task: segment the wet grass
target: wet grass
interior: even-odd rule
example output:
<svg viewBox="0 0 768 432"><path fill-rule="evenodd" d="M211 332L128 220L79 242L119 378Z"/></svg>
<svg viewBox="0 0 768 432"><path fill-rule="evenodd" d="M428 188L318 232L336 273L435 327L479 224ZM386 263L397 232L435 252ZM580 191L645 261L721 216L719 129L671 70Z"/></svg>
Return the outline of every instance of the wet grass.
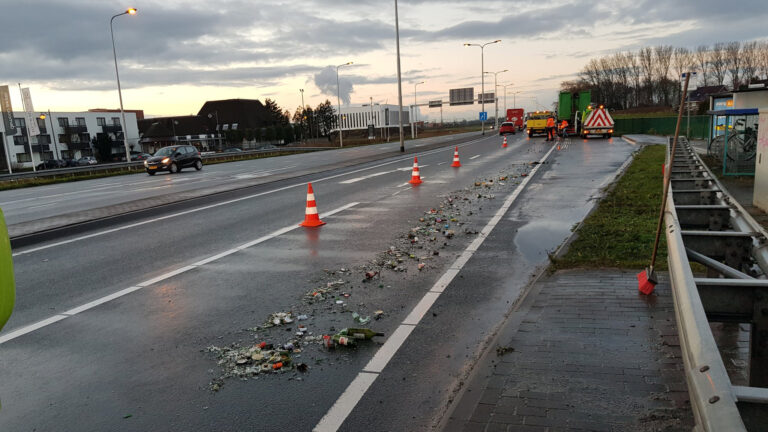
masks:
<svg viewBox="0 0 768 432"><path fill-rule="evenodd" d="M611 267L641 269L649 265L657 225L662 193L662 167L665 157L665 145L646 146L637 154L625 173L601 201L595 211L590 214L578 230L575 239L562 257L553 259L553 269ZM666 269L666 245L665 238L662 234L656 265L656 269Z"/></svg>

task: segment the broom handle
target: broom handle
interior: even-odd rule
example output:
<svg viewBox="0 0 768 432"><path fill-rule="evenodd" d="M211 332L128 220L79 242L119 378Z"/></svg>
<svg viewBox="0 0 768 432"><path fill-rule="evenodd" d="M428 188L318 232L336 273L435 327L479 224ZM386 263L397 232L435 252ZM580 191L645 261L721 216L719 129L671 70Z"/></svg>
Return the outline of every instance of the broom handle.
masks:
<svg viewBox="0 0 768 432"><path fill-rule="evenodd" d="M653 250L650 267L650 271L652 272L654 268L660 239L660 235L662 227L664 213L667 201L669 185L670 185L671 171L674 162L675 154L684 106L688 88L691 72L686 72L685 77L684 89L681 95L681 101L679 109L674 137L668 166L665 171L662 201L659 216Z"/></svg>

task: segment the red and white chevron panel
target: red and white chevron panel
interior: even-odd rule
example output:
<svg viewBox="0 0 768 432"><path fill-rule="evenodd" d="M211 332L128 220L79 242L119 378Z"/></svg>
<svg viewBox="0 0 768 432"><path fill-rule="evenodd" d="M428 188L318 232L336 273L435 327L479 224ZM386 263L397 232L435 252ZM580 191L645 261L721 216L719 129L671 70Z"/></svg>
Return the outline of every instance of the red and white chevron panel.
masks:
<svg viewBox="0 0 768 432"><path fill-rule="evenodd" d="M603 127L610 128L614 126L614 121L605 109L597 109L591 112L585 121L583 126L588 128Z"/></svg>

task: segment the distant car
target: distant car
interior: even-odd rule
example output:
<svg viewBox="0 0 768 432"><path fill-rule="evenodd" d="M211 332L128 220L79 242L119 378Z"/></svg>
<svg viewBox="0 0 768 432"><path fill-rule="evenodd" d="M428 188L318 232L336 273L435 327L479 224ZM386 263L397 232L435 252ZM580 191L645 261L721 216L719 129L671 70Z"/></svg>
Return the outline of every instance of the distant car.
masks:
<svg viewBox="0 0 768 432"><path fill-rule="evenodd" d="M94 165L98 163L98 161L92 156L85 156L77 160L77 165L81 166L90 165Z"/></svg>
<svg viewBox="0 0 768 432"><path fill-rule="evenodd" d="M517 130L515 123L511 122L504 122L500 125L499 130L499 135L505 135L509 133L514 134L516 133L516 128Z"/></svg>
<svg viewBox="0 0 768 432"><path fill-rule="evenodd" d="M232 148L227 148L222 151L224 153L235 153L242 152L243 150L239 148L235 147L230 147Z"/></svg>
<svg viewBox="0 0 768 432"><path fill-rule="evenodd" d="M139 154L135 154L131 155L131 160L134 161L142 161L147 159L151 157L152 155L148 153L137 153Z"/></svg>
<svg viewBox="0 0 768 432"><path fill-rule="evenodd" d="M176 173L187 167L193 167L199 171L203 168L202 159L199 151L194 146L182 145L165 147L160 149L152 156L143 162L148 174L153 175L158 171L168 171L171 173Z"/></svg>
<svg viewBox="0 0 768 432"><path fill-rule="evenodd" d="M66 167L66 163L64 161L55 159L49 159L51 160L46 160L37 165L36 168L38 170L61 168Z"/></svg>

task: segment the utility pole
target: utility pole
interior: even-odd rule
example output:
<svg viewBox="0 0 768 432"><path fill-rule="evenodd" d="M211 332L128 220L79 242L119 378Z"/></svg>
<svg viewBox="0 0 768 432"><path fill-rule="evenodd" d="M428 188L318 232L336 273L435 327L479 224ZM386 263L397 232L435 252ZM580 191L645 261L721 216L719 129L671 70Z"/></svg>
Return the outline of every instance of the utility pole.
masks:
<svg viewBox="0 0 768 432"><path fill-rule="evenodd" d="M402 93L401 68L400 55L399 32L398 11L397 0L395 0L395 14L396 36L397 69L398 85L398 96L399 112L398 110L400 149L401 152L405 152L404 143L403 112Z"/></svg>

